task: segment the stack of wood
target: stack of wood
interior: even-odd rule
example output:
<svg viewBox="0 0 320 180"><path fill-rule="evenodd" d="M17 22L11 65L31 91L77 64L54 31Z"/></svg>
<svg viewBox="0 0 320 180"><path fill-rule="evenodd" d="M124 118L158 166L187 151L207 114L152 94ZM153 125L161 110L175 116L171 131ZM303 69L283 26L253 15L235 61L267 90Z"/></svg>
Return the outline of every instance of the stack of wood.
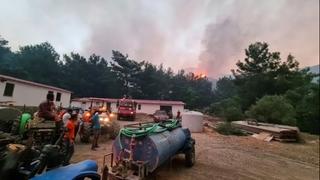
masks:
<svg viewBox="0 0 320 180"><path fill-rule="evenodd" d="M299 129L297 127L281 125L276 124L262 123L254 121L235 121L231 123L235 126L251 134L255 134L266 133L270 134L274 140L289 142L293 142L298 140Z"/></svg>

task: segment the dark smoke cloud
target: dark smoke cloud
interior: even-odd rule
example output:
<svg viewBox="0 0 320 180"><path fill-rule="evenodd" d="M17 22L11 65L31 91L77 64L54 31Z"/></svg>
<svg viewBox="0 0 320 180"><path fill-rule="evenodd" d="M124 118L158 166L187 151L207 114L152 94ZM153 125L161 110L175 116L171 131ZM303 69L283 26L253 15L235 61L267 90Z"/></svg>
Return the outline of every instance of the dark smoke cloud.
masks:
<svg viewBox="0 0 320 180"><path fill-rule="evenodd" d="M206 72L210 76L215 77L230 73L230 70L234 65L236 61L244 58L244 49L251 43L258 41L263 41L268 42L273 50L282 52L283 60L288 53L292 53L301 61L303 65L309 64L310 65L318 63L319 55L319 1L286 0L288 1L282 1L255 1L238 1L232 2L228 9L222 13L211 23L207 25L205 33L202 42L204 49L199 57L198 71Z"/></svg>
<svg viewBox="0 0 320 180"><path fill-rule="evenodd" d="M165 67L172 67L175 71L184 68L192 70L196 68L195 72L207 72L211 77L216 77L222 74L228 74L237 60L243 58L244 50L249 44L258 41L265 41L270 43L272 50L278 50L284 55L291 53L296 56L303 66L317 64L319 57L319 0L270 0L266 1L246 0L163 0L159 1L143 0L93 0L87 1L67 0L2 0L0 7L0 35L10 41L10 45L16 49L20 45L33 44L48 41L61 53L78 52L86 56L95 53L110 59L112 50L118 50L137 60L148 60L158 65L162 62Z"/></svg>

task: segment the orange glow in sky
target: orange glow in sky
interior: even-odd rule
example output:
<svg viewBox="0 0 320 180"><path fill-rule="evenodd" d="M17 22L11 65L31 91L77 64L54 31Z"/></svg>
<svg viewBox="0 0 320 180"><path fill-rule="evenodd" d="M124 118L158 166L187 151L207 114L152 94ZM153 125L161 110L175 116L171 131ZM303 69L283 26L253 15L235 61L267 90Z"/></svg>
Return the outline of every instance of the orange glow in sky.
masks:
<svg viewBox="0 0 320 180"><path fill-rule="evenodd" d="M197 76L201 78L203 78L207 77L207 73L204 71L203 71L198 70L194 72L195 76Z"/></svg>

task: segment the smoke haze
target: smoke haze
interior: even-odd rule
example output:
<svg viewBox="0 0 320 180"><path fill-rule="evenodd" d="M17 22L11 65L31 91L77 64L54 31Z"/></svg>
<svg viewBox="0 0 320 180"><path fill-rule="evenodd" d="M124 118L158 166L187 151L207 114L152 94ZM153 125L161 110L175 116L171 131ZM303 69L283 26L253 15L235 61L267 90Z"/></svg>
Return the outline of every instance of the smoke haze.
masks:
<svg viewBox="0 0 320 180"><path fill-rule="evenodd" d="M244 0L239 1L233 0L169 0L165 1L131 0L104 1L100 0L83 1L75 0L53 0L49 1L37 0L0 0L0 35L9 41L15 51L19 45L35 44L46 41L50 42L56 49L60 53L78 52L86 56L95 53L110 59L111 50L118 50L139 61L146 60L158 65L163 63L165 67L172 67L175 71L184 68L206 73L211 77L217 77L224 74L229 74L236 61L244 58L244 49L251 43L258 41L264 41L269 43L272 50L281 51L283 60L288 53L292 53L300 62L302 66L318 64L319 58L319 0L272 0L266 1Z"/></svg>

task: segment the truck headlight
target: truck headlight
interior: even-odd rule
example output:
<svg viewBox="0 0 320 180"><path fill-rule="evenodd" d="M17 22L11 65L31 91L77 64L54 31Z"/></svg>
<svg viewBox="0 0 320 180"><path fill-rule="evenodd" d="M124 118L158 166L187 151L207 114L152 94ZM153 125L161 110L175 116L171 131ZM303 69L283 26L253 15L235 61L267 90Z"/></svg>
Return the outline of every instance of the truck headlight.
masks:
<svg viewBox="0 0 320 180"><path fill-rule="evenodd" d="M102 122L109 122L109 118L107 117L103 118L98 119Z"/></svg>

